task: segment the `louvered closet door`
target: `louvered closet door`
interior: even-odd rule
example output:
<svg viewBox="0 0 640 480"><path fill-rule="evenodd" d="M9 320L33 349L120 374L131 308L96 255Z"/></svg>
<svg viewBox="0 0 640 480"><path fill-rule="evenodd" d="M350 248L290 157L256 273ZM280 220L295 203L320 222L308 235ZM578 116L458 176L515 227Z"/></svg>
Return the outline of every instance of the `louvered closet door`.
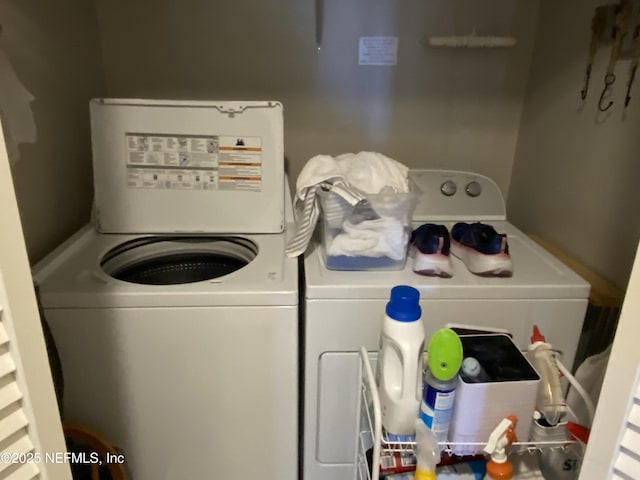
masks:
<svg viewBox="0 0 640 480"><path fill-rule="evenodd" d="M579 480L640 480L640 245L639 243L634 262L608 364L580 474Z"/></svg>
<svg viewBox="0 0 640 480"><path fill-rule="evenodd" d="M4 311L0 310L0 439L0 445L4 445L0 454L0 478L11 478L30 479L35 477L40 471L38 459L34 451L34 444L30 437L28 429L29 421L23 407L23 395L16 381L16 367L10 347L10 341L4 323Z"/></svg>
<svg viewBox="0 0 640 480"><path fill-rule="evenodd" d="M35 478L46 480L71 480L69 465L47 455L65 452L64 440L33 286L3 137L0 128L0 480L26 480Z"/></svg>
<svg viewBox="0 0 640 480"><path fill-rule="evenodd" d="M620 480L636 479L640 478L640 384L636 381L635 393L626 424L623 432L614 466L613 479Z"/></svg>

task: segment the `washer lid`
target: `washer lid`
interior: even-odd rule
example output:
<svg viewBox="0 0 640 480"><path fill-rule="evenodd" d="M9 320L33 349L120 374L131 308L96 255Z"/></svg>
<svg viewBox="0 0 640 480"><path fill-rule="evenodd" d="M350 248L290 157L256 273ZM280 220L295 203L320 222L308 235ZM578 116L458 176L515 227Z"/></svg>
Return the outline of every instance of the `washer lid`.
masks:
<svg viewBox="0 0 640 480"><path fill-rule="evenodd" d="M284 169L282 105L276 101L254 102L208 102L149 100L95 99L90 103L95 195L95 217L97 230L104 233L277 233L284 229Z"/></svg>

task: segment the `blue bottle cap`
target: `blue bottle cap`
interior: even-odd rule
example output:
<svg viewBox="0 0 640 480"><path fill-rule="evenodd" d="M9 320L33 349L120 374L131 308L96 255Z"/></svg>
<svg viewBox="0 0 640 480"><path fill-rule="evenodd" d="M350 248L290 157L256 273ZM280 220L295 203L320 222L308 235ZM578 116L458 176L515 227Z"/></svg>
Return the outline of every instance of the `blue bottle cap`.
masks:
<svg viewBox="0 0 640 480"><path fill-rule="evenodd" d="M389 301L386 306L386 314L392 319L404 322L411 322L420 319L421 315L421 308L419 304L419 291L413 287L404 285L392 287Z"/></svg>

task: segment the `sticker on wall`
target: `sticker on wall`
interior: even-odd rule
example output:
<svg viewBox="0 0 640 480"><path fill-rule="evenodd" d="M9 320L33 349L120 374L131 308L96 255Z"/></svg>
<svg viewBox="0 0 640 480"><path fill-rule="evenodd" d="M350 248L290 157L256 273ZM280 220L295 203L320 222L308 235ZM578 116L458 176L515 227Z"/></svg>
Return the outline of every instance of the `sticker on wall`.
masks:
<svg viewBox="0 0 640 480"><path fill-rule="evenodd" d="M375 37L360 37L359 42L359 65L388 66L393 66L397 64L397 56L398 38L393 36L387 37L377 36Z"/></svg>
<svg viewBox="0 0 640 480"><path fill-rule="evenodd" d="M127 133L125 137L126 151L127 184L128 188L196 190L227 190L260 191L262 182L262 156L261 139L257 137L229 137L194 135L176 135L141 133Z"/></svg>

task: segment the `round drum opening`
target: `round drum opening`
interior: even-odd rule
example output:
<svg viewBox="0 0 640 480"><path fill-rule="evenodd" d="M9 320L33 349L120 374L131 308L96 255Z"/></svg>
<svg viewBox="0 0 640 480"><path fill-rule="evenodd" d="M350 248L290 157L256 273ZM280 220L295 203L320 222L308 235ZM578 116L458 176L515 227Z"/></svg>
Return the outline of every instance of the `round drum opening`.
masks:
<svg viewBox="0 0 640 480"><path fill-rule="evenodd" d="M102 259L101 264L103 271L112 277L126 282L149 285L175 285L210 280L232 273L248 265L257 255L258 250L256 244L247 239L236 237L144 237L124 243L107 252Z"/></svg>

